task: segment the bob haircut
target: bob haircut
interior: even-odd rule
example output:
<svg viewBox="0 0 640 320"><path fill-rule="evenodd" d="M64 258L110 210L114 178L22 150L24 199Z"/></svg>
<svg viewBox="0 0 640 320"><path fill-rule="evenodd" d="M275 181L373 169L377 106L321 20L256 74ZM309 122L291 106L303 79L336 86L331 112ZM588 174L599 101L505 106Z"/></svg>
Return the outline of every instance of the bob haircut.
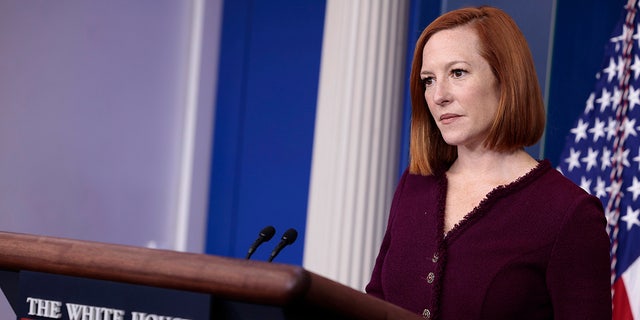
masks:
<svg viewBox="0 0 640 320"><path fill-rule="evenodd" d="M484 144L489 149L501 152L511 152L535 144L543 134L545 123L545 110L532 56L525 38L516 24L504 11L493 7L483 7L458 9L444 14L427 26L417 41L413 59L410 77L410 90L412 103L409 171L414 174L429 175L437 171L446 170L457 159L457 148L445 142L428 108L424 93L425 89L420 77L424 46L434 34L440 31L468 25L478 34L480 45L480 55L488 62L499 84L500 95L497 113Z"/></svg>

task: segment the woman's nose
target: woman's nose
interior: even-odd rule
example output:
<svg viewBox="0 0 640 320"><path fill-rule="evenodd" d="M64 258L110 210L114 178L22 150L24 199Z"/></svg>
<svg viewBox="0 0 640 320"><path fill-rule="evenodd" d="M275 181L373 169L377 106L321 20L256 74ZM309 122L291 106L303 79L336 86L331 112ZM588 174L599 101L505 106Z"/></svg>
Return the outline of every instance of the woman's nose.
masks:
<svg viewBox="0 0 640 320"><path fill-rule="evenodd" d="M445 79L444 81L440 81L436 83L433 89L433 98L434 102L438 105L445 105L449 102L451 101L451 95L449 89L449 85Z"/></svg>

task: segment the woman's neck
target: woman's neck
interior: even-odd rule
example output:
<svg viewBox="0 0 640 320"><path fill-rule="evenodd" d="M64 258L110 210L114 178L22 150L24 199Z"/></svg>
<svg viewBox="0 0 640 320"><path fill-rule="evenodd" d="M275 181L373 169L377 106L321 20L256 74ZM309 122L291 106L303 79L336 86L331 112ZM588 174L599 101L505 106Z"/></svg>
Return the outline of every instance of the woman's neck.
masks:
<svg viewBox="0 0 640 320"><path fill-rule="evenodd" d="M536 160L523 150L518 150L511 152L499 152L488 150L469 152L459 149L457 158L447 172L448 175L463 176L509 182L525 174L530 171L539 164Z"/></svg>

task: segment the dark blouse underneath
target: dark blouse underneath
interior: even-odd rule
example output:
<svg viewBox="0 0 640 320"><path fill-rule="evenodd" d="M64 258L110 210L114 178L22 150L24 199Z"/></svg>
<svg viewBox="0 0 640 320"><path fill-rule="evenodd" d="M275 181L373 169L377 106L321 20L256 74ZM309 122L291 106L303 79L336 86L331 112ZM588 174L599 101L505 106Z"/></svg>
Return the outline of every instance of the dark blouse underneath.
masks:
<svg viewBox="0 0 640 320"><path fill-rule="evenodd" d="M396 190L385 235L370 282L365 289L368 293L433 319L611 319L609 240L606 231L606 221L600 201L587 193L553 169L548 161L542 161L534 170L511 184L494 189L477 207L445 236L443 230L447 180L444 174L421 176L404 173Z"/></svg>

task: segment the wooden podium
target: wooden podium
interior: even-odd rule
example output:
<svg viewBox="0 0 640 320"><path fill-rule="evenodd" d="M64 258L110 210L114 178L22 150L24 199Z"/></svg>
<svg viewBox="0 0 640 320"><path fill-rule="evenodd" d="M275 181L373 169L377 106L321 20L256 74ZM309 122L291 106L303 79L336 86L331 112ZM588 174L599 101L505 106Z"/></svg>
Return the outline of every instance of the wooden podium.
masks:
<svg viewBox="0 0 640 320"><path fill-rule="evenodd" d="M18 296L19 276L22 271L109 281L129 285L136 285L200 293L210 297L209 318L216 319L421 319L421 317L406 310L313 273L297 266L207 255L67 239L23 234L0 232L0 270L4 270L0 284L12 307L24 302Z"/></svg>

